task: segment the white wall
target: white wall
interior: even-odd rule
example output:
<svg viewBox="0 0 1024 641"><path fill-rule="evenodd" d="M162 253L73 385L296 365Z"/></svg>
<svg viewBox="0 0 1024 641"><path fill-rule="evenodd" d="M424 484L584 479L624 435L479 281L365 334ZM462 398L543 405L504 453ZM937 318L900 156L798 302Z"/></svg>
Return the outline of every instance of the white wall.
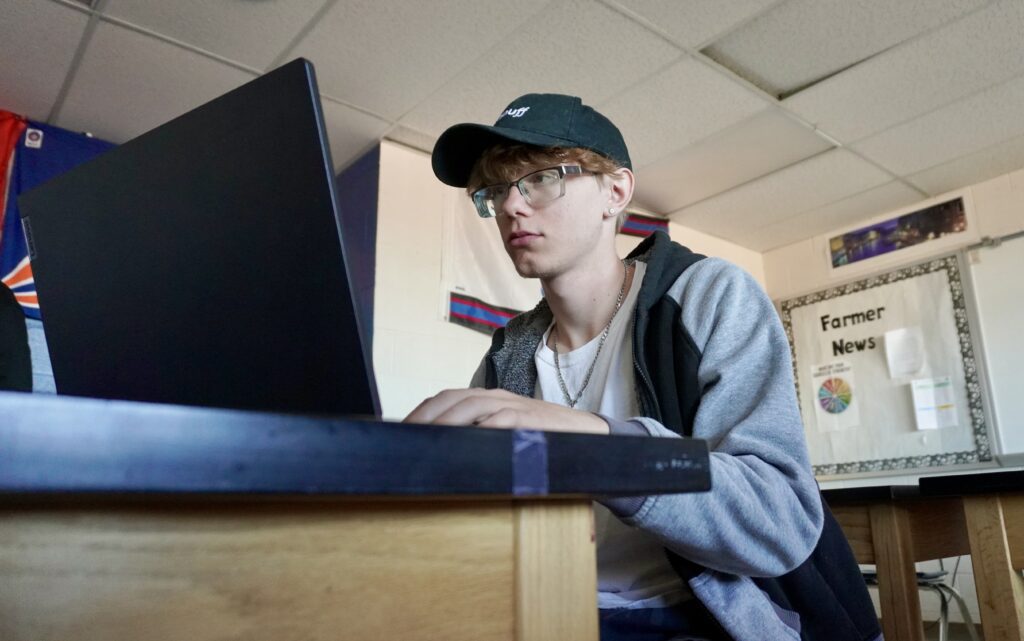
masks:
<svg viewBox="0 0 1024 641"><path fill-rule="evenodd" d="M885 272L925 260L930 257L947 254L954 249L948 246L925 245L895 252L884 259L865 261L864 265L847 269L838 277L831 275L826 257L825 240L835 232L804 240L766 253L763 257L767 290L774 300L786 299L816 291L875 273ZM1024 170L1020 170L893 212L877 212L877 216L867 217L855 228L878 219L886 219L903 212L916 210L933 203L945 201L956 195L963 195L969 209L969 232L958 244L964 246L985 237L998 237L1024 230ZM967 602L975 624L980 620L970 557L963 557L956 572L956 586ZM878 484L916 483L919 474L843 480L822 480L822 488ZM922 612L926 620L936 620L939 612L938 598L928 593L921 593ZM919 571L938 570L938 561L917 564ZM950 620L962 621L958 609L951 605ZM957 559L945 559L944 564L946 571L953 571ZM873 595L877 603L877 591L873 589ZM1020 375L1020 383L1024 383L1024 375Z"/></svg>
<svg viewBox="0 0 1024 641"><path fill-rule="evenodd" d="M378 214L373 358L384 418L402 418L421 401L443 389L466 386L490 343L485 335L445 321L446 293L442 286L444 216L464 194L461 190L444 186L433 175L428 154L385 140L381 146ZM747 270L764 285L764 270L760 254L670 222L670 236L695 251L731 260ZM616 241L621 255L628 253L641 239L620 235Z"/></svg>
<svg viewBox="0 0 1024 641"><path fill-rule="evenodd" d="M884 219L963 195L968 207L968 233L963 235L961 245L970 244L985 236L998 237L1024 229L1024 169L953 192L939 196L893 212L879 212L848 228L810 238L767 252L763 256L767 289L773 300L786 299L864 277L870 274L884 272L951 252L949 247L937 242L898 251L880 258L854 264L835 275L831 274L826 257L826 238L851 228L856 228L877 219Z"/></svg>

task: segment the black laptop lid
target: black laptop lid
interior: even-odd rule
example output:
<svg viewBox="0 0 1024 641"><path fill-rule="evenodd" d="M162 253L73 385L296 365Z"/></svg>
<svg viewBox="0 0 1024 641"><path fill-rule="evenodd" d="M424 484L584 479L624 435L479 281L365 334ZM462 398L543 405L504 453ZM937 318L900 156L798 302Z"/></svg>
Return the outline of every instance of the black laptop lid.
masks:
<svg viewBox="0 0 1024 641"><path fill-rule="evenodd" d="M300 58L119 147L31 191L19 200L58 392L72 395L205 406L295 412L380 415L369 345L364 344L345 263L345 253L336 212L333 173L312 64Z"/></svg>

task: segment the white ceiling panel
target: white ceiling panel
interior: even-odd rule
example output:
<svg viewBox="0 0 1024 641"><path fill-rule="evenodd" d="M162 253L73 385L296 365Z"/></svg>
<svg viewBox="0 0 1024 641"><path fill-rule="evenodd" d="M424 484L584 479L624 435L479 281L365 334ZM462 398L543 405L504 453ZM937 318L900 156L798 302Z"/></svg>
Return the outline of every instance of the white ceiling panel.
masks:
<svg viewBox="0 0 1024 641"><path fill-rule="evenodd" d="M667 212L676 210L805 159L829 149L831 144L777 109L769 108L746 120L638 170L636 200L652 211Z"/></svg>
<svg viewBox="0 0 1024 641"><path fill-rule="evenodd" d="M803 87L983 5L986 0L807 0L789 0L774 8L705 49L706 54L776 96Z"/></svg>
<svg viewBox="0 0 1024 641"><path fill-rule="evenodd" d="M332 158L336 172L358 159L359 155L374 145L390 126L388 122L366 114L329 100L322 100L324 118L330 144Z"/></svg>
<svg viewBox="0 0 1024 641"><path fill-rule="evenodd" d="M504 41L409 113L401 122L417 130L438 135L450 125L460 122L477 122L492 124L506 105L518 96L528 93L560 93L581 96L585 103L599 107L601 102L632 84L641 76L666 65L681 55L680 50L653 33L593 0L558 0ZM614 34L614 53L609 47L609 34Z"/></svg>
<svg viewBox="0 0 1024 641"><path fill-rule="evenodd" d="M615 123L642 123L642 127L637 127L623 132L635 167L641 167L658 160L685 146L711 135L764 109L769 104L766 100L694 59L688 57L600 105L600 110Z"/></svg>
<svg viewBox="0 0 1024 641"><path fill-rule="evenodd" d="M521 23L535 21L534 14L544 7L546 0L524 0L517 2L481 2L477 0L449 0L425 2L382 2L378 0L340 0L294 50L294 55L309 58L317 66L319 86L322 92L392 120L403 114L472 62L511 34ZM513 62L522 61L524 52L518 50L513 40L511 48L501 52L500 56ZM547 11L535 20L545 24L557 11ZM528 66L517 66L517 71L522 74Z"/></svg>
<svg viewBox="0 0 1024 641"><path fill-rule="evenodd" d="M49 2L34 0L3 0L0 22L0 95L0 108L40 121L46 119L59 93L87 24L88 16L78 11Z"/></svg>
<svg viewBox="0 0 1024 641"><path fill-rule="evenodd" d="M200 105L252 79L251 75L232 67L178 47L108 23L100 23L95 31L71 86L56 125L72 130L89 131L98 137L117 143L124 142Z"/></svg>
<svg viewBox="0 0 1024 641"><path fill-rule="evenodd" d="M893 181L827 205L780 221L759 229L739 232L732 240L753 250L763 252L799 241L806 238L833 231L886 212L898 209L923 200L924 196L899 181Z"/></svg>
<svg viewBox="0 0 1024 641"><path fill-rule="evenodd" d="M885 131L853 145L855 149L901 176L905 176L981 150L1024 133L1024 74L1013 80L959 101L904 124Z"/></svg>
<svg viewBox="0 0 1024 641"><path fill-rule="evenodd" d="M684 47L695 48L700 46L738 24L762 12L780 0L614 0L613 3L641 17L656 29Z"/></svg>
<svg viewBox="0 0 1024 641"><path fill-rule="evenodd" d="M1024 3L1019 0L1002 0L906 45L895 48L793 96L784 101L784 105L844 143L853 142L1024 72L1024 47L1021 43L1024 30Z"/></svg>
<svg viewBox="0 0 1024 641"><path fill-rule="evenodd" d="M1019 136L1004 142L909 176L907 180L933 196L990 179L1000 175L1024 168L1024 136Z"/></svg>
<svg viewBox="0 0 1024 641"><path fill-rule="evenodd" d="M844 149L834 149L673 213L669 216L674 221L723 238L732 239L744 233L826 205L890 181L891 177L881 170Z"/></svg>
<svg viewBox="0 0 1024 641"><path fill-rule="evenodd" d="M431 152L437 137L404 126L399 125L395 126L385 134L386 138L404 145L427 152Z"/></svg>
<svg viewBox="0 0 1024 641"><path fill-rule="evenodd" d="M285 2L276 2L245 0L175 0L171 2L141 2L137 0L108 0L103 9L104 14L115 17L257 69L265 69L285 48L327 0L289 0Z"/></svg>

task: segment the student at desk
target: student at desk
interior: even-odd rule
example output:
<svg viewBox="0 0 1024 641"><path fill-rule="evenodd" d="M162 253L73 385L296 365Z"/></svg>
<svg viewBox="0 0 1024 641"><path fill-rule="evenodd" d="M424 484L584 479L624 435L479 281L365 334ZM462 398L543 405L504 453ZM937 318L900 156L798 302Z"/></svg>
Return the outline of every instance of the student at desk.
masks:
<svg viewBox="0 0 1024 641"><path fill-rule="evenodd" d="M494 218L508 255L521 277L540 279L546 298L497 332L469 390L447 390L423 402L406 420L506 428L538 428L670 438L692 436L709 441L713 490L707 493L609 499L596 508L600 622L602 639L872 640L881 634L867 590L841 531L822 501L810 468L794 387L788 344L770 301L751 276L725 261L696 254L656 232L624 260L616 256L615 237L635 188L630 158L620 131L606 118L570 95L530 94L511 103L492 127L467 123L448 128L433 150L433 169L442 183L467 189L481 218Z"/></svg>
<svg viewBox="0 0 1024 641"><path fill-rule="evenodd" d="M11 290L0 281L0 391L32 391L32 382L31 361L24 315Z"/></svg>

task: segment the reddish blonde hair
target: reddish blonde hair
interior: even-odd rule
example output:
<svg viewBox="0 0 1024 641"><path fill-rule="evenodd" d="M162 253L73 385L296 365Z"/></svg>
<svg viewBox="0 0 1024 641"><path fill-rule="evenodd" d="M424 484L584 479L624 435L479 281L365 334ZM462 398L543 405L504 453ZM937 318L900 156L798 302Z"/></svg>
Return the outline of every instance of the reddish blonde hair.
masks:
<svg viewBox="0 0 1024 641"><path fill-rule="evenodd" d="M512 182L531 169L566 164L575 164L601 178L622 169L621 165L607 157L585 148L552 147L548 148L518 144L498 144L485 151L477 161L472 169L467 186L467 193L471 194L478 189L487 185L506 183ZM627 216L626 207L618 213L617 230L623 225Z"/></svg>

